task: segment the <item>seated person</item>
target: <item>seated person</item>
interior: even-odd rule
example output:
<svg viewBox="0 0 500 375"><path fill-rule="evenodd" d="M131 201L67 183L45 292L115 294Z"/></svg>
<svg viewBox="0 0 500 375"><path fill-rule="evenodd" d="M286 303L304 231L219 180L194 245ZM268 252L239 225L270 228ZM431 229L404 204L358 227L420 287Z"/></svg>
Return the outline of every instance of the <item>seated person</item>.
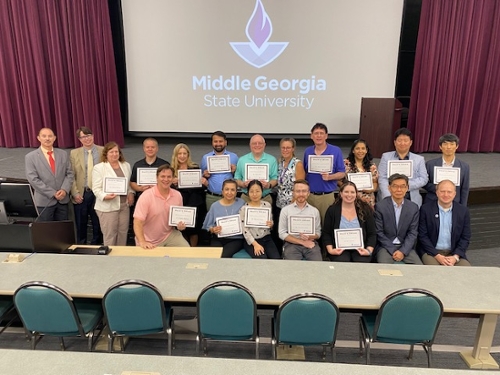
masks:
<svg viewBox="0 0 500 375"><path fill-rule="evenodd" d="M394 174L389 177L389 186L390 196L385 198L376 204L375 209L375 220L377 235L377 239L376 256L379 263L386 263L403 262L407 264L423 264L414 249L418 234L419 209L417 205L404 197L409 189L408 176L400 174Z"/></svg>
<svg viewBox="0 0 500 375"><path fill-rule="evenodd" d="M471 235L470 220L469 210L464 206L454 200L456 195L456 189L454 183L449 180L442 180L436 187L436 191L437 201L431 201L426 203L421 207L419 225L419 246L418 250L421 255L423 264L428 265L463 266L470 266L466 256L466 251L468 247Z"/></svg>
<svg viewBox="0 0 500 375"><path fill-rule="evenodd" d="M283 253L284 259L299 260L303 259L317 261L322 261L321 249L317 241L321 235L321 222L319 210L307 203L307 199L310 193L309 188L309 183L305 180L295 180L294 185L293 194L294 202L284 207L281 211L279 221L279 236L284 242ZM302 216L313 219L314 226L312 234L290 232L292 228L289 228L289 216Z"/></svg>
<svg viewBox="0 0 500 375"><path fill-rule="evenodd" d="M374 216L370 205L362 200L358 193L356 186L353 182L347 181L340 188L339 195L335 203L328 208L322 230L323 236L323 241L327 252L327 256L331 261L348 262L371 262L374 248L376 244L376 233ZM336 244L334 232L335 229L350 229L353 228L362 228L364 248L346 249L339 248Z"/></svg>

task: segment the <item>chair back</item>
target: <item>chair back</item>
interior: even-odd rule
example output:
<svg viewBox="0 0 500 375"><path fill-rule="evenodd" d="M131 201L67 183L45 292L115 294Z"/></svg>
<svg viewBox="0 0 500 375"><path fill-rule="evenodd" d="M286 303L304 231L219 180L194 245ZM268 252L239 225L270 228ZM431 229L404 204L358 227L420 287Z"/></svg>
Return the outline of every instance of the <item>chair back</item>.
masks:
<svg viewBox="0 0 500 375"><path fill-rule="evenodd" d="M338 326L339 316L339 309L333 300L321 294L313 293L305 293L291 296L281 304L276 314L276 321L275 326L277 342L293 345L310 345L331 344L335 343Z"/></svg>
<svg viewBox="0 0 500 375"><path fill-rule="evenodd" d="M379 341L398 343L432 343L434 339L443 314L443 306L439 298L429 291L422 289L404 289L394 292L385 298L379 310L375 323L373 335L374 341Z"/></svg>
<svg viewBox="0 0 500 375"><path fill-rule="evenodd" d="M34 332L39 332L48 335L60 336L79 335L85 335L79 318L72 299L65 291L58 287L43 281L32 281L22 285L15 291L14 298L14 303L25 328L29 331Z"/></svg>
<svg viewBox="0 0 500 375"><path fill-rule="evenodd" d="M103 308L109 328L111 332L126 335L138 335L166 331L168 326L165 303L159 291L154 285L142 280L123 280L113 285L106 291L102 302Z"/></svg>
<svg viewBox="0 0 500 375"><path fill-rule="evenodd" d="M202 290L197 301L198 325L198 330L200 337L221 340L242 340L255 339L257 336L257 309L255 300L251 292L244 286L235 282L227 281L220 281L209 285Z"/></svg>

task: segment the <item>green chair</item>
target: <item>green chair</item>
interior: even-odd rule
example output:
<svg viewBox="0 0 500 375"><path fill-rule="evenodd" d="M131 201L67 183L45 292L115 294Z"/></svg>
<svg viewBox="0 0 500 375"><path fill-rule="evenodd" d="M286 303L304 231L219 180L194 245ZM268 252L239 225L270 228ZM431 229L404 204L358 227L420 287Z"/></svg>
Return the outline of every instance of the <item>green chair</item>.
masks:
<svg viewBox="0 0 500 375"><path fill-rule="evenodd" d="M334 348L335 344L339 318L339 309L333 300L321 294L313 293L303 293L291 297L284 301L279 307L273 319L272 326L273 331L272 338L272 346L273 358L276 359L277 353L277 345L298 345L305 346L322 345L323 349L323 361L326 357L326 348L330 346L332 354L332 361L335 361L335 353Z"/></svg>
<svg viewBox="0 0 500 375"><path fill-rule="evenodd" d="M232 258L245 259L252 259L252 257L245 251L247 250L242 249L233 255Z"/></svg>
<svg viewBox="0 0 500 375"><path fill-rule="evenodd" d="M111 286L106 292L103 298L102 302L107 324L109 328L108 347L110 353L113 349L113 344L116 337L119 337L121 350L123 352L125 348L123 337L140 336L154 334L165 335L167 339L167 354L171 356L173 337L173 310L168 303L164 302L161 294L155 286L145 281L139 280L123 280Z"/></svg>
<svg viewBox="0 0 500 375"><path fill-rule="evenodd" d="M422 345L427 355L428 367L432 367L432 347L439 324L443 314L443 306L438 297L425 289L403 289L392 293L384 299L377 314L363 313L359 320L360 332L360 355L365 348L366 364L370 362L370 344L376 342L411 345L408 360L413 357L414 345Z"/></svg>
<svg viewBox="0 0 500 375"><path fill-rule="evenodd" d="M5 325L0 329L0 334L4 332L14 321L16 318L15 311L15 307L11 296L0 296L0 322L5 321Z"/></svg>
<svg viewBox="0 0 500 375"><path fill-rule="evenodd" d="M76 336L88 338L88 348L91 352L96 340L100 334L94 335L99 325L102 332L102 320L103 314L100 300L84 299L72 299L65 291L58 287L43 281L32 281L22 285L14 292L14 303L23 324L31 340L31 346L33 350L44 335L59 337L61 349L65 351L64 337L71 337Z"/></svg>
<svg viewBox="0 0 500 375"><path fill-rule="evenodd" d="M259 335L258 328L259 324L255 299L250 291L242 285L235 282L227 281L219 281L209 285L202 290L197 300L198 332L196 340L197 342L197 355L200 351L200 346L203 341L203 349L205 356L207 353L207 340L220 341L255 341L255 357L259 359Z"/></svg>

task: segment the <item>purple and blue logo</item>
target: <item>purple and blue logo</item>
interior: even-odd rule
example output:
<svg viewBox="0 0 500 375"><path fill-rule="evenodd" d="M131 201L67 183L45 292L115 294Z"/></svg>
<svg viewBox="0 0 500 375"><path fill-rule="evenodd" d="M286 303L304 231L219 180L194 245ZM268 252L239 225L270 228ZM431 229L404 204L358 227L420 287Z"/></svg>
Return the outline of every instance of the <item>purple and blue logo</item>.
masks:
<svg viewBox="0 0 500 375"><path fill-rule="evenodd" d="M257 68L263 67L274 61L285 49L289 43L287 42L269 42L273 30L270 18L265 10L261 0L256 0L256 4L253 12L246 26L246 32L249 42L229 42L232 48L245 62Z"/></svg>

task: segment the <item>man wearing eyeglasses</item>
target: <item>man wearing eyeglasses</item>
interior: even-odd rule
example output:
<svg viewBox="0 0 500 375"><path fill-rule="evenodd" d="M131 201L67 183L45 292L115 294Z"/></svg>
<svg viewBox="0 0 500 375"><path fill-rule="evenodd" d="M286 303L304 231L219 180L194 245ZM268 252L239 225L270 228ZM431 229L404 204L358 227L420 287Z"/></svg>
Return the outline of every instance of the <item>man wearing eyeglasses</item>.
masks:
<svg viewBox="0 0 500 375"><path fill-rule="evenodd" d="M90 128L84 126L78 128L76 132L77 137L83 146L70 151L70 159L74 177L71 191L71 196L74 207L75 222L77 231L77 240L78 244L87 244L87 230L88 218L90 217L93 231L91 245L102 244L102 234L98 218L94 208L95 200L95 196L92 191L92 183L91 179L93 166L100 162L103 147L95 144L93 134Z"/></svg>
<svg viewBox="0 0 500 375"><path fill-rule="evenodd" d="M378 263L388 263L403 262L407 264L423 264L414 249L418 235L419 215L419 208L417 204L405 198L407 192L409 187L409 180L407 176L402 174L392 174L388 180L388 187L390 195L377 203L375 207L375 221L377 233L377 245L375 250Z"/></svg>

